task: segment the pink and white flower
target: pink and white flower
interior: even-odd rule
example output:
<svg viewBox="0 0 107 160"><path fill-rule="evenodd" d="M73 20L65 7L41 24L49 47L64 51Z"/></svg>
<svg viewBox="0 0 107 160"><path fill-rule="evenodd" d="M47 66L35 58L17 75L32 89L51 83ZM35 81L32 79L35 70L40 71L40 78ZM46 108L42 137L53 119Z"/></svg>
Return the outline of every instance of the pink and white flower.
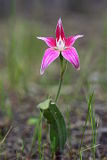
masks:
<svg viewBox="0 0 107 160"><path fill-rule="evenodd" d="M73 45L77 39L83 37L83 35L80 35L70 36L66 38L65 35L61 19L61 17L58 21L56 28L56 38L50 37L37 37L37 38L42 40L45 41L45 42L49 48L45 50L45 53L43 57L40 71L40 74L43 74L46 69L54 60L58 58L60 54L68 61L72 64L75 69L80 69L79 57L77 52L75 48L74 49Z"/></svg>

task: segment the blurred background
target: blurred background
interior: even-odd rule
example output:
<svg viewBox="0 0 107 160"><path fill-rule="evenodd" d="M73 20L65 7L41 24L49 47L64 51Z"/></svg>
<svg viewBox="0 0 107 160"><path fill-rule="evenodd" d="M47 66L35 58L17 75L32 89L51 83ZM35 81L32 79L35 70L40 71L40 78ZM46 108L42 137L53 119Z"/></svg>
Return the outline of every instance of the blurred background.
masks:
<svg viewBox="0 0 107 160"><path fill-rule="evenodd" d="M90 93L94 91L94 104L98 122L98 127L103 130L98 135L98 143L102 144L100 148L99 155L103 157L107 155L107 82L107 0L52 0L54 1L46 0L0 0L0 116L0 128L1 138L2 140L10 125L15 126L9 136L4 147L7 151L7 158L15 153L10 154L9 149L13 150L17 142L15 135L19 138L22 144L22 138L27 143L26 139L30 141L33 130L28 126L27 121L29 118L38 114L37 104L45 99L50 95L54 99L56 94L59 80L59 61L58 59L50 65L43 76L40 75L40 68L41 62L44 52L47 47L44 43L36 38L38 36L55 36L55 30L58 18L61 17L66 35L84 34L84 37L76 41L75 46L79 54L81 71L75 71L71 64L68 64L67 71L66 71L61 92L61 98L59 101L60 108L64 114L69 120L67 119L70 123L83 122L87 109L86 98ZM72 137L72 144L75 148L78 142L77 138L75 139L74 127L72 130L73 139ZM14 138L11 147L7 146ZM28 133L26 137L25 131ZM20 129L24 128L24 130Z"/></svg>

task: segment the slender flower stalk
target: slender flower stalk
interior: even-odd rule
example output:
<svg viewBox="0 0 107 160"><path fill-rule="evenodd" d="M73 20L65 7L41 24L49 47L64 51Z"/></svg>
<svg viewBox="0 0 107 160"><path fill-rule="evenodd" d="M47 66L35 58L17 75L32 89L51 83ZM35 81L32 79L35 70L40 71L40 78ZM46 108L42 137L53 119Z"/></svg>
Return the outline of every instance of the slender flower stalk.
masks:
<svg viewBox="0 0 107 160"><path fill-rule="evenodd" d="M64 65L64 61L62 55L60 55L60 61L61 69L60 78L59 85L56 97L55 101L56 103L59 97L62 84L63 78L63 76L66 70L67 65L67 61L66 60Z"/></svg>

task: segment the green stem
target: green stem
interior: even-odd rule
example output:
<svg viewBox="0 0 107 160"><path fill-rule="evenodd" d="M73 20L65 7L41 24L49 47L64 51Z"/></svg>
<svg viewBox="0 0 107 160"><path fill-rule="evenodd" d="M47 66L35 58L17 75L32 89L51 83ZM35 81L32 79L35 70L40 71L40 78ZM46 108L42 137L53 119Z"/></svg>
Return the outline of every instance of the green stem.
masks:
<svg viewBox="0 0 107 160"><path fill-rule="evenodd" d="M80 145L80 153L81 151L81 150L83 143L85 132L88 120L89 120L89 109L86 117L86 119L85 124L83 129L83 133Z"/></svg>
<svg viewBox="0 0 107 160"><path fill-rule="evenodd" d="M59 85L56 97L55 101L56 103L60 94L61 87L62 85L63 77L61 76L60 78Z"/></svg>
<svg viewBox="0 0 107 160"><path fill-rule="evenodd" d="M59 97L62 84L63 78L63 76L65 72L67 64L67 62L66 60L64 65L63 61L64 63L62 55L60 53L60 59L61 71L60 78L59 85L57 93L55 100L55 102L57 102Z"/></svg>
<svg viewBox="0 0 107 160"><path fill-rule="evenodd" d="M83 142L85 134L86 127L89 119L91 109L91 105L93 96L93 92L92 94L89 98L88 103L88 112L86 118L85 124L83 129L83 133L80 145L79 153L80 155L80 160L82 160L82 157L81 152L82 154L81 150L82 146L83 146Z"/></svg>
<svg viewBox="0 0 107 160"><path fill-rule="evenodd" d="M39 117L38 117L38 122L35 124L35 128L34 128L34 134L33 133L32 144L31 145L30 151L28 157L31 157L32 151L35 145L36 139L38 138L38 145L39 145L39 155L41 155L41 137L42 135L41 134L42 134L42 117L43 117L43 113L41 111ZM39 128L40 127L40 128ZM39 129L40 129L40 130Z"/></svg>

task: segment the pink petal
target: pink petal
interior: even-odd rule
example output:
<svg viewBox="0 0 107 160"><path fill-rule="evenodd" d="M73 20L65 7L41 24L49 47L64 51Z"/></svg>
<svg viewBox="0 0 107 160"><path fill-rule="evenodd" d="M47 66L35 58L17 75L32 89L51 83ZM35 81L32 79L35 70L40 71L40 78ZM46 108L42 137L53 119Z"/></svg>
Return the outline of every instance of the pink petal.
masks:
<svg viewBox="0 0 107 160"><path fill-rule="evenodd" d="M73 68L80 69L79 58L78 54L75 48L73 47L66 49L61 52L63 53L61 53L63 57L71 63L73 63L71 64L75 67Z"/></svg>
<svg viewBox="0 0 107 160"><path fill-rule="evenodd" d="M58 58L58 57L60 53L59 51L55 50L52 48L48 48L48 50L47 48L43 57L41 66L40 73L42 75L47 67L57 58Z"/></svg>
<svg viewBox="0 0 107 160"><path fill-rule="evenodd" d="M77 39L83 37L83 35L78 35L74 36L70 36L65 39L65 44L66 46L70 46L74 44Z"/></svg>
<svg viewBox="0 0 107 160"><path fill-rule="evenodd" d="M36 37L39 39L45 41L46 44L50 47L55 47L56 46L56 42L55 38L51 37Z"/></svg>
<svg viewBox="0 0 107 160"><path fill-rule="evenodd" d="M66 38L65 37L63 26L62 23L61 18L59 18L56 28L56 36L57 42L59 39L61 35L62 40Z"/></svg>

